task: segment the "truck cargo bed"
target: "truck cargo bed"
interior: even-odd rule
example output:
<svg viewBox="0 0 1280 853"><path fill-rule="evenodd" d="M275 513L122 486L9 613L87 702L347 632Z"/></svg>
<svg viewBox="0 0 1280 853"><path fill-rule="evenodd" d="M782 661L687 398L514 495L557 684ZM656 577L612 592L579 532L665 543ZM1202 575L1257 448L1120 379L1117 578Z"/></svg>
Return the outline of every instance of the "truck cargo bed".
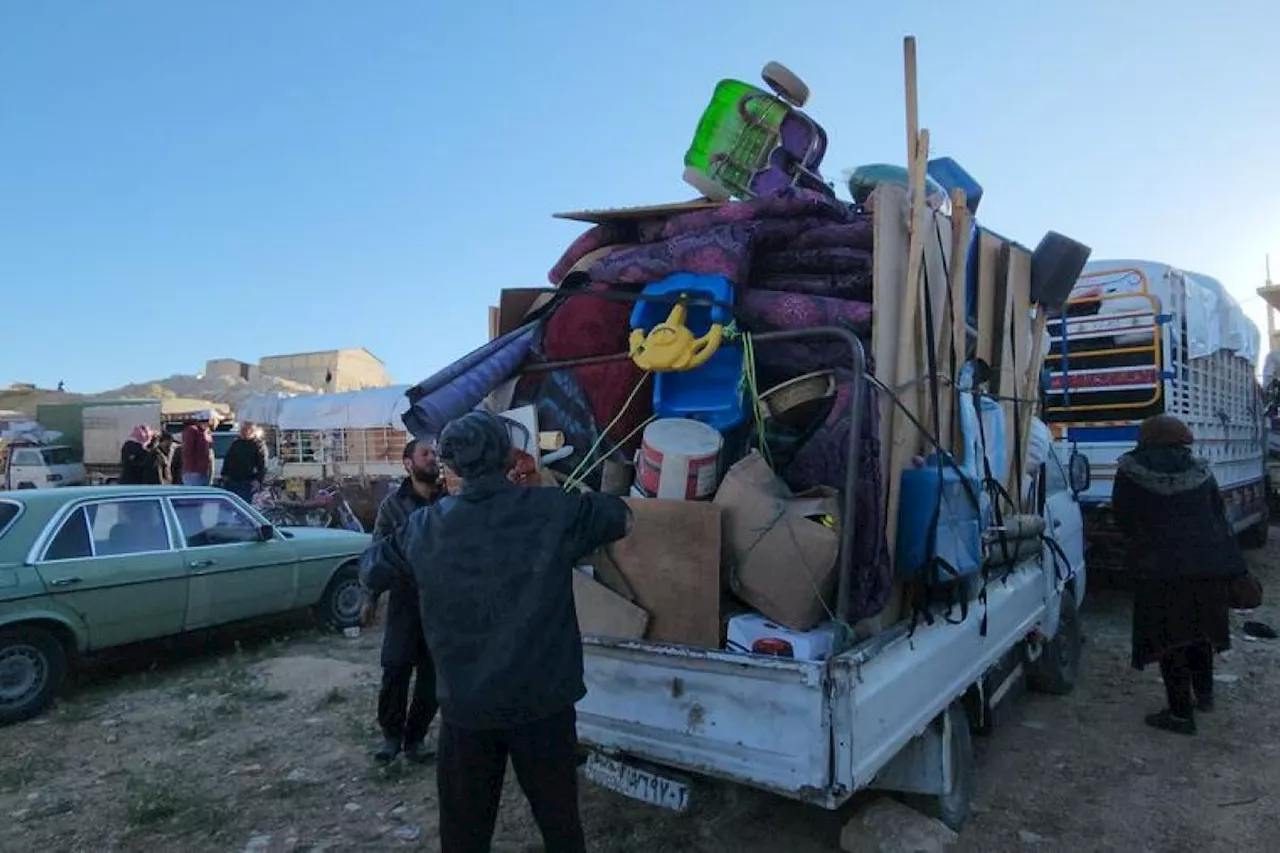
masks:
<svg viewBox="0 0 1280 853"><path fill-rule="evenodd" d="M580 739L585 744L612 755L741 783L833 809L868 784L898 752L1036 626L1052 636L1057 624L1045 624L1045 599L1057 595L1052 576L1036 561L989 585L987 607L974 603L967 619L955 625L940 618L911 632L904 622L825 662L808 662L637 641L585 637L585 669L588 694L578 705Z"/></svg>

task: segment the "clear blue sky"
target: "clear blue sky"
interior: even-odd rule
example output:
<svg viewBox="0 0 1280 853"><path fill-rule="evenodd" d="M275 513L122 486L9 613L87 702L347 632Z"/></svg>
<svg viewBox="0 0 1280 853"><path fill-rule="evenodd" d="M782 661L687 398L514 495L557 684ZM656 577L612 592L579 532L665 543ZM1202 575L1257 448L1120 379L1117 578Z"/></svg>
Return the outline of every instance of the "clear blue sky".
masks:
<svg viewBox="0 0 1280 853"><path fill-rule="evenodd" d="M1096 256L1150 257L1215 275L1242 297L1262 282L1264 252L1280 250L1277 208L1280 4L1242 0L1228 4L1118 0L1053 3L668 2L341 2L0 0L0 292L4 298L0 377L89 391L201 368L205 359L364 345L383 358L398 381L417 381L484 340L487 307L502 287L536 285L580 227L550 219L552 211L684 199L681 157L715 81L725 76L754 81L763 61L780 59L806 79L814 93L810 111L829 131L828 173L867 162L904 160L901 36L914 32L920 42L921 124L931 130L936 153L957 157L986 186L981 221L1032 246L1050 227L1093 244ZM1245 302L1260 321L1260 300Z"/></svg>

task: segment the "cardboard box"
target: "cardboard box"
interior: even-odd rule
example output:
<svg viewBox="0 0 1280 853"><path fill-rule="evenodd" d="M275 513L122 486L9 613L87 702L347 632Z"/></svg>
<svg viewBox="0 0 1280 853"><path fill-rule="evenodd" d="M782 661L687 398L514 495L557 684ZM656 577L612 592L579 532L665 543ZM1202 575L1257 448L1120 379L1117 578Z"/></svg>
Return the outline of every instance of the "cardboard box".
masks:
<svg viewBox="0 0 1280 853"><path fill-rule="evenodd" d="M646 637L655 641L718 648L721 644L721 528L720 509L711 503L652 499L625 499L633 512L633 526L630 535L608 547L607 552L634 596L635 603L648 613L650 620Z"/></svg>
<svg viewBox="0 0 1280 853"><path fill-rule="evenodd" d="M499 303L496 310L490 308L490 334L494 337L499 337L522 326L526 316L552 299L554 295L540 288L508 288L501 291Z"/></svg>
<svg viewBox="0 0 1280 853"><path fill-rule="evenodd" d="M627 639L640 639L644 637L649 621L648 613L582 572L575 570L573 574L573 587L576 611L581 633Z"/></svg>
<svg viewBox="0 0 1280 853"><path fill-rule="evenodd" d="M807 631L836 612L840 507L837 493L827 488L794 496L755 451L729 469L713 503L722 509L724 546L730 587L735 595L771 620L796 631ZM836 520L836 528L809 519L813 516L829 516Z"/></svg>

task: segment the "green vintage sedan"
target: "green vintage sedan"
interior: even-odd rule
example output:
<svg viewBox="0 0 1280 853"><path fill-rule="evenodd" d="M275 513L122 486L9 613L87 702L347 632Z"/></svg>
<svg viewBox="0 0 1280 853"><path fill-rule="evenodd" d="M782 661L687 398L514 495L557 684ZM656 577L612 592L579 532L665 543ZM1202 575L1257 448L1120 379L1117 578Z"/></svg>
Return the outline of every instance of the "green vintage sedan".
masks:
<svg viewBox="0 0 1280 853"><path fill-rule="evenodd" d="M0 725L40 714L57 693L71 664L83 653L312 606L324 622L338 629L357 626L362 598L357 569L358 558L371 541L369 535L331 529L274 527L238 497L217 488L116 486L0 492Z"/></svg>

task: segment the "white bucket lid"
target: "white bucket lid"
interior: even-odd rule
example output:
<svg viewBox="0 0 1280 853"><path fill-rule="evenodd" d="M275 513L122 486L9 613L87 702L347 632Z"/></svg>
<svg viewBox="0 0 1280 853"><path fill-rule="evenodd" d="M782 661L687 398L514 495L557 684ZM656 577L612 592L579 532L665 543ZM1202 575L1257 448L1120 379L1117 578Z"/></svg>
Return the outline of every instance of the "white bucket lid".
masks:
<svg viewBox="0 0 1280 853"><path fill-rule="evenodd" d="M675 418L667 418L654 421L643 432L643 443L665 454L671 453L693 457L715 455L720 451L723 443L723 437L718 431L706 424L691 419Z"/></svg>

